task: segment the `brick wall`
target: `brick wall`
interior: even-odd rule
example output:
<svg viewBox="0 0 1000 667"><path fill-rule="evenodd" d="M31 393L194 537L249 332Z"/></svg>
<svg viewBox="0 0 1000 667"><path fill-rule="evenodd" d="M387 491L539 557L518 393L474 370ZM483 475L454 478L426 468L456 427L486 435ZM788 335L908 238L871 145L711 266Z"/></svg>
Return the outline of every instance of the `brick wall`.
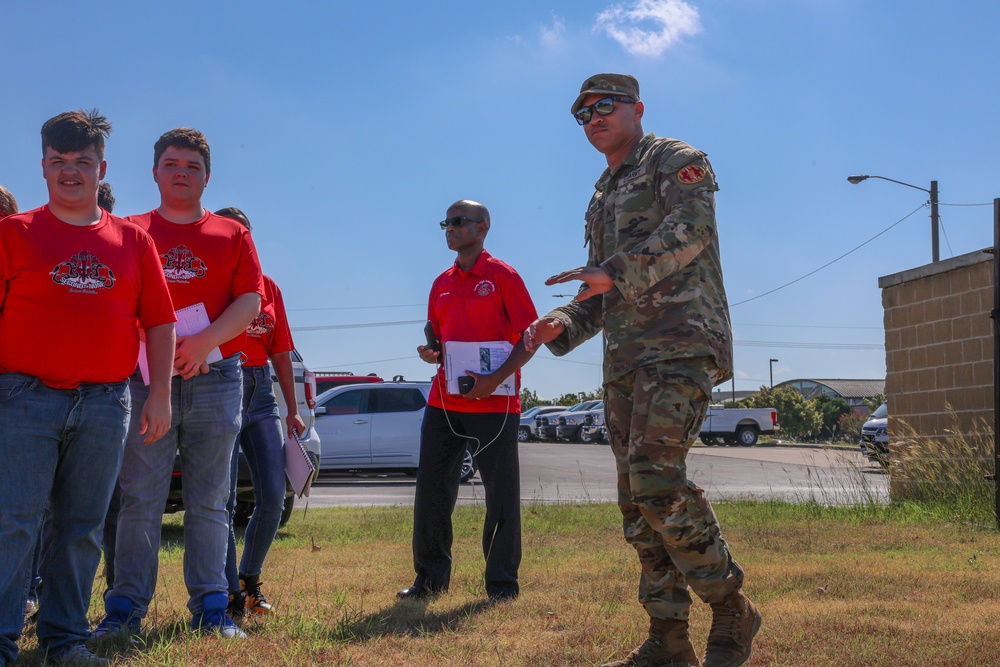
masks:
<svg viewBox="0 0 1000 667"><path fill-rule="evenodd" d="M994 388L993 383L993 324L989 316L993 303L993 255L978 251L879 279L884 310L886 361L886 392L889 409L890 458L895 466L899 462L906 465L905 452L898 450L906 440L895 436L912 431L917 437L932 440L945 438L949 432L959 431L964 438L988 437L992 441ZM908 477L902 469L900 475L893 474L892 490L893 496L906 495L906 488L896 480Z"/></svg>

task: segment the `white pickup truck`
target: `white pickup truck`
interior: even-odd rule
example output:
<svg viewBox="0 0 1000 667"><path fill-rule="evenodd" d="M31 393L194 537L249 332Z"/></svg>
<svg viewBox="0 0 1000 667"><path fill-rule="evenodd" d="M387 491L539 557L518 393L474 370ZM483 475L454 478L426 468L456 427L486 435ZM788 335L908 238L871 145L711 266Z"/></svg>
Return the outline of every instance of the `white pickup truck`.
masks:
<svg viewBox="0 0 1000 667"><path fill-rule="evenodd" d="M756 444L760 434L772 434L779 429L776 410L772 408L727 408L720 405L711 405L701 428L700 438L704 444L710 446L728 444L733 445L752 446Z"/></svg>

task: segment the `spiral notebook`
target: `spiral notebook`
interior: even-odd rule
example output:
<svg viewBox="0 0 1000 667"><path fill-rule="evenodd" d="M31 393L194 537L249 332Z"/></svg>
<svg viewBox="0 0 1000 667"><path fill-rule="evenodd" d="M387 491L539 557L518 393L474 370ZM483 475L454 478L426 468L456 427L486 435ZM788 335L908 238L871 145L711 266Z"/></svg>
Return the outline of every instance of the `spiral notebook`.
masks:
<svg viewBox="0 0 1000 667"><path fill-rule="evenodd" d="M310 458L305 447L293 431L294 437L287 437L284 444L285 456L285 468L286 476L298 498L308 497L311 486L317 471Z"/></svg>

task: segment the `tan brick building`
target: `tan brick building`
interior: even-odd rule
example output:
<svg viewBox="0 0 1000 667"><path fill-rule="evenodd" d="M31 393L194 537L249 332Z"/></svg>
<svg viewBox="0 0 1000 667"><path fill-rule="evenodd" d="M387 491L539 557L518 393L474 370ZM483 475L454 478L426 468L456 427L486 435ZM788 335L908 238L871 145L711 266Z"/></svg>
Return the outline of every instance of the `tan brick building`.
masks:
<svg viewBox="0 0 1000 667"><path fill-rule="evenodd" d="M989 437L992 442L994 388L993 367L993 323L989 316L993 305L993 259L991 254L979 251L879 278L884 310L886 361L886 392L889 409L890 459L906 464L897 436L910 430L920 439L939 440L958 430L966 438ZM893 493L900 491L894 479Z"/></svg>

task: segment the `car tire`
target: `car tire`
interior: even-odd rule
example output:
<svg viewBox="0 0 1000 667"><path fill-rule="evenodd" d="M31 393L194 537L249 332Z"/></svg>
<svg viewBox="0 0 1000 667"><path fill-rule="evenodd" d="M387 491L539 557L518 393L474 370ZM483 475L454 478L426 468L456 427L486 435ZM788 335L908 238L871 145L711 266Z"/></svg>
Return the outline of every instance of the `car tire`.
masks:
<svg viewBox="0 0 1000 667"><path fill-rule="evenodd" d="M588 432L581 428L579 432L578 438L580 443L585 444L590 444L594 443L597 439L594 434Z"/></svg>
<svg viewBox="0 0 1000 667"><path fill-rule="evenodd" d="M294 509L294 502L295 498L294 494L290 494L285 497L284 504L279 523L279 527L284 527L290 519Z"/></svg>
<svg viewBox="0 0 1000 667"><path fill-rule="evenodd" d="M752 426L741 426L736 433L736 439L741 446L748 447L756 445L758 440L758 434L757 429Z"/></svg>
<svg viewBox="0 0 1000 667"><path fill-rule="evenodd" d="M241 527L245 527L248 523L254 509L254 502L243 502L237 501L235 506L232 520L234 526Z"/></svg>
<svg viewBox="0 0 1000 667"><path fill-rule="evenodd" d="M460 483L465 483L470 481L477 471L477 468L475 460L470 450L466 449L462 463L460 479Z"/></svg>
<svg viewBox="0 0 1000 667"><path fill-rule="evenodd" d="M521 426L518 430L518 442L524 443L530 441L531 435L530 428L525 426Z"/></svg>

